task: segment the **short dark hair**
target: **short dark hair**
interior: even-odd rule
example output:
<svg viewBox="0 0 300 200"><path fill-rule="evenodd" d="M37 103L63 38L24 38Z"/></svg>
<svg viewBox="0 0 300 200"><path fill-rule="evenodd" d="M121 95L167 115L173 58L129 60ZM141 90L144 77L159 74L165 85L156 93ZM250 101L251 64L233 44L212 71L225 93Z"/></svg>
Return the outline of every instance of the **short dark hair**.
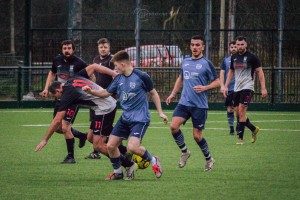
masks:
<svg viewBox="0 0 300 200"><path fill-rule="evenodd" d="M247 42L247 38L244 36L238 36L236 39L236 41L243 41Z"/></svg>
<svg viewBox="0 0 300 200"><path fill-rule="evenodd" d="M106 38L100 38L97 42L98 45L108 43L110 46L110 41Z"/></svg>
<svg viewBox="0 0 300 200"><path fill-rule="evenodd" d="M233 44L234 46L236 44L236 40L235 42L234 40L230 42L229 45L229 46Z"/></svg>
<svg viewBox="0 0 300 200"><path fill-rule="evenodd" d="M113 55L111 62L115 63L114 62L124 61L128 61L130 60L129 55L125 50L122 50Z"/></svg>
<svg viewBox="0 0 300 200"><path fill-rule="evenodd" d="M192 36L191 40L200 40L204 43L202 44L205 45L205 41L204 37L203 37L200 35L195 35L193 36Z"/></svg>
<svg viewBox="0 0 300 200"><path fill-rule="evenodd" d="M55 94L56 89L59 89L61 84L61 82L57 81L53 81L55 82L52 82L50 86L48 88L49 93L54 94Z"/></svg>
<svg viewBox="0 0 300 200"><path fill-rule="evenodd" d="M72 44L72 48L75 52L75 45L73 41L69 40L65 40L61 42L60 48L62 49L63 45L67 45Z"/></svg>

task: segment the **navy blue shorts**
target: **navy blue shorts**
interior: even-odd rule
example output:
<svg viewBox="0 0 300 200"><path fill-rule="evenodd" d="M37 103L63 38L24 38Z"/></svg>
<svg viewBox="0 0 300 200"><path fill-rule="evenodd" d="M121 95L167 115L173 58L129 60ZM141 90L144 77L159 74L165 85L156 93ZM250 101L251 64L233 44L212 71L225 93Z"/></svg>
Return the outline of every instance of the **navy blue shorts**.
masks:
<svg viewBox="0 0 300 200"><path fill-rule="evenodd" d="M93 130L93 134L95 135L99 135L108 136L111 134L113 128L113 124L116 113L117 108L116 107L113 111L107 114L103 115L93 115L91 120L90 129Z"/></svg>
<svg viewBox="0 0 300 200"><path fill-rule="evenodd" d="M113 129L111 134L118 137L122 138L126 140L130 137L136 137L142 140L149 125L149 122L129 122L122 119L122 116L121 116L118 121L115 125Z"/></svg>
<svg viewBox="0 0 300 200"><path fill-rule="evenodd" d="M207 111L208 109L194 107L190 107L179 104L178 104L175 109L173 115L173 117L180 117L185 119L186 122L191 116L192 119L193 127L198 129L201 130L205 128L205 124L207 117Z"/></svg>
<svg viewBox="0 0 300 200"><path fill-rule="evenodd" d="M242 90L237 92L234 92L234 97L233 95L234 103L234 107L237 107L240 103L246 106L248 106L250 104L252 96L254 95L254 91L247 89L246 90Z"/></svg>

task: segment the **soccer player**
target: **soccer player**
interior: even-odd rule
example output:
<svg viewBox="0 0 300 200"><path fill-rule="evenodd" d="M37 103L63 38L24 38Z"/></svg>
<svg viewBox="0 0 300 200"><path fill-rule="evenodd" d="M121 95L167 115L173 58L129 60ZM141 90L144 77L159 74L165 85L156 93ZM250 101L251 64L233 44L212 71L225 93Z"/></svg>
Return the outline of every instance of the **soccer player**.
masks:
<svg viewBox="0 0 300 200"><path fill-rule="evenodd" d="M234 101L234 105L236 112L238 123L237 130L238 140L236 144L241 145L245 143L243 139L245 127L246 125L252 132L251 142L254 143L257 138L257 134L260 128L255 126L250 122L250 119L246 116L246 112L250 103L252 97L254 93L254 72L256 72L258 76L261 88L261 92L263 98L267 96L267 91L265 85L265 79L261 64L258 58L252 53L247 50L247 40L245 36L240 36L236 38L237 53L232 55L231 58L230 70L226 81L223 93L224 97L227 97L228 93L228 88L229 84L232 79L233 75L235 76L234 95L233 97Z"/></svg>
<svg viewBox="0 0 300 200"><path fill-rule="evenodd" d="M65 84L58 81L52 83L49 88L49 92L54 96L61 99L61 104L56 115L46 133L43 140L36 147L35 151L40 151L45 146L55 130L55 128L62 120L65 113L70 112L68 108L73 105L86 105L93 109L95 112L90 126L93 131L93 147L98 151L108 156L106 142L111 131L116 109L116 100L111 97L101 98L88 94L82 90L82 87L86 86L96 90L102 90L104 89L95 83L87 79L94 71L101 73L107 74L110 76L115 76L116 72L97 64L93 64L82 70L75 76L69 79ZM130 181L133 172L136 167L136 165L122 154L121 155L121 163L126 169L127 174L126 179L128 176ZM74 154L74 145L73 147L68 149L68 153L69 163L75 163ZM63 126L63 131L67 138L70 140L74 139L70 130Z"/></svg>
<svg viewBox="0 0 300 200"><path fill-rule="evenodd" d="M234 83L235 83L234 76L228 87L228 94L226 98L225 99L225 106L227 110L227 115L228 123L230 131L230 135L234 135L234 110L233 103ZM229 44L229 49L230 55L229 55L223 59L221 66L220 75L220 82L221 88L220 90L223 95L223 93L227 76L229 71L231 60L231 55L235 53L236 53L237 49L235 44L236 42L235 41L231 41Z"/></svg>
<svg viewBox="0 0 300 200"><path fill-rule="evenodd" d="M219 79L217 76L214 65L207 59L203 55L203 51L205 48L205 41L203 37L199 35L191 37L190 48L193 57L184 59L181 65L180 74L176 81L173 89L166 101L167 106L173 101L176 95L182 87L181 97L174 111L170 128L173 137L177 145L181 150L182 154L179 163L179 167L183 168L191 154L185 143L184 135L180 128L180 126L186 122L190 118L192 118L193 128L193 135L194 139L200 148L206 160L204 170L208 171L212 170L215 160L211 157L209 148L207 142L203 136L202 132L205 126L207 115L208 106L207 95L207 91L220 86Z"/></svg>
<svg viewBox="0 0 300 200"><path fill-rule="evenodd" d="M100 38L97 42L98 48L98 52L99 54L93 59L93 63L101 64L103 66L113 70L114 66L112 62L111 63L112 56L110 52L110 41L106 38ZM94 74L96 79L95 81L97 85L101 86L102 88L106 89L111 82L112 81L112 77L106 74L95 72ZM101 157L99 153L95 148L94 151L89 154L89 155L84 158L88 159L100 159ZM93 133L91 128L88 132L87 138L92 144L93 140ZM91 108L90 111L90 120L92 120L95 113ZM112 120L114 120L114 116L112 116Z"/></svg>
<svg viewBox="0 0 300 200"><path fill-rule="evenodd" d="M42 96L45 97L48 95L48 90L49 86L56 77L59 82L65 83L70 77L72 77L81 70L89 66L83 60L78 57L74 55L75 51L75 47L74 43L70 40L65 40L61 42L61 47L62 55L57 56L53 61L52 67L48 74L47 80L46 81L45 88L42 92ZM69 110L64 117L62 123L63 126L68 126L74 136L75 137L79 138L79 148L82 148L85 144L87 137L87 135L75 129L71 126L74 122L79 108L78 105L72 105ZM60 100L56 98L55 101L55 106L53 114L53 118L56 116L57 110L60 106ZM59 133L63 133L61 126L57 126L55 132ZM70 145L75 145L66 139L67 148L70 148ZM68 159L67 156L62 163L68 163Z"/></svg>
<svg viewBox="0 0 300 200"><path fill-rule="evenodd" d="M160 160L157 156L152 156L144 146L141 146L141 142L150 123L150 112L147 97L147 93L149 92L160 116L166 124L169 120L162 110L160 98L149 75L135 68L131 65L128 53L125 51L118 51L113 57L111 61L115 64L115 69L119 74L114 79L110 85L106 90L96 90L89 87L85 87L82 89L93 95L104 97L110 96L114 93L117 93L123 113L115 125L109 139L107 145L110 158L114 171L105 180L116 180L124 178L120 163L120 153L117 147L121 144L122 140L128 139L128 143L127 148L129 152L140 156L145 160L149 161L151 164L156 177L160 178L163 172ZM134 173L132 173L132 180L134 176Z"/></svg>

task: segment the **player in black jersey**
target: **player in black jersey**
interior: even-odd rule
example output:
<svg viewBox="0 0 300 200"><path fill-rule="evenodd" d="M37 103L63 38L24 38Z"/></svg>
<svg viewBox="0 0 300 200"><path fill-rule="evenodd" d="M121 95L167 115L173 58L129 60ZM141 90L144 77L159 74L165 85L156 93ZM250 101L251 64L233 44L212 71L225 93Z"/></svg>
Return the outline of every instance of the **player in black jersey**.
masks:
<svg viewBox="0 0 300 200"><path fill-rule="evenodd" d="M87 67L87 63L82 60L78 57L74 55L75 47L74 43L70 40L65 40L61 42L61 47L62 55L58 55L53 61L52 67L48 74L47 80L45 85L45 89L42 92L42 96L45 97L48 95L48 88L51 83L56 79L61 82L65 83L70 77L72 77L81 70ZM79 147L82 148L85 144L86 138L87 140L87 135L71 127L71 124L73 124L79 108L77 104L68 108L71 112L67 112L64 118L63 122L65 126L70 126L67 128L70 128L72 133L75 137L79 138ZM53 116L54 118L60 105L60 100L56 98L55 101L55 106ZM62 127L58 126L54 132L60 133L64 133L62 131ZM67 145L67 148L69 148L68 145L70 145L68 141L66 141Z"/></svg>
<svg viewBox="0 0 300 200"><path fill-rule="evenodd" d="M101 64L103 66L108 68L112 70L114 70L114 64L110 62L112 58L112 56L110 50L110 41L106 38L100 38L97 42L99 55L98 55L93 59L93 63ZM100 86L105 89L108 87L112 80L112 77L106 74L95 72L94 71L95 78L95 82ZM101 157L99 153L95 148L94 151L89 154L89 155L84 158L88 159L100 159ZM92 144L93 138L93 133L91 127L88 132L87 138ZM91 108L90 111L90 122L93 118L95 113ZM111 120L114 121L115 113L114 114Z"/></svg>

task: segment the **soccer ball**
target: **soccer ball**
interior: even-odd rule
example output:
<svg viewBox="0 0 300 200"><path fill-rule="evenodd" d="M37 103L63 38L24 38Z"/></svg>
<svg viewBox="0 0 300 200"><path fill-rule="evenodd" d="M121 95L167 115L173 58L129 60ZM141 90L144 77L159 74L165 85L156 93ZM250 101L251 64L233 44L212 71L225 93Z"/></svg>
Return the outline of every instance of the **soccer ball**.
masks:
<svg viewBox="0 0 300 200"><path fill-rule="evenodd" d="M135 154L133 154L132 157L132 161L136 163L137 164L139 169L147 169L145 168L149 167L150 163L149 161L145 160L140 156Z"/></svg>

